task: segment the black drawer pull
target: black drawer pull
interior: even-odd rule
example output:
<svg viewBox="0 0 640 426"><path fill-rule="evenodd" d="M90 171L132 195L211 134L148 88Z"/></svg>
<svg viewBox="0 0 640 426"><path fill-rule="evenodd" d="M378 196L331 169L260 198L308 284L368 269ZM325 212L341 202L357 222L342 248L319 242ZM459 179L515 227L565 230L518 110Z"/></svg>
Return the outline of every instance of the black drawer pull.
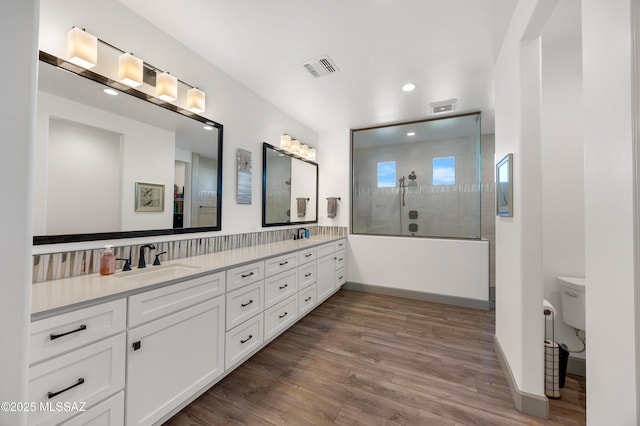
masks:
<svg viewBox="0 0 640 426"><path fill-rule="evenodd" d="M281 319L287 316L288 314L288 312L283 313L285 314L279 315L279 318Z"/></svg>
<svg viewBox="0 0 640 426"><path fill-rule="evenodd" d="M343 258L339 258L338 261L343 261Z"/></svg>
<svg viewBox="0 0 640 426"><path fill-rule="evenodd" d="M306 302L310 301L312 298L311 296L310 296L306 298L305 301Z"/></svg>
<svg viewBox="0 0 640 426"><path fill-rule="evenodd" d="M81 324L77 329L64 333L60 334L50 334L50 340L54 340L61 337L74 333L82 331L87 329L87 327L85 324Z"/></svg>
<svg viewBox="0 0 640 426"><path fill-rule="evenodd" d="M247 274L243 274L242 273L241 278L246 278L251 276L254 275L254 272L251 272Z"/></svg>
<svg viewBox="0 0 640 426"><path fill-rule="evenodd" d="M306 275L305 273L305 278L307 278L311 276L313 274L311 273L307 273Z"/></svg>
<svg viewBox="0 0 640 426"><path fill-rule="evenodd" d="M247 342L252 339L253 336L251 335L249 335L248 338L244 339L246 340L241 340L240 343L243 344Z"/></svg>
<svg viewBox="0 0 640 426"><path fill-rule="evenodd" d="M341 276L337 278L339 279L337 280L342 280L343 278L343 276Z"/></svg>
<svg viewBox="0 0 640 426"><path fill-rule="evenodd" d="M250 300L249 302L241 304L241 307L245 307L253 303L253 300Z"/></svg>
<svg viewBox="0 0 640 426"><path fill-rule="evenodd" d="M279 286L279 289L282 290L288 287L288 284L284 284L284 286Z"/></svg>
<svg viewBox="0 0 640 426"><path fill-rule="evenodd" d="M312 256L314 254L311 253L309 253L304 256L307 257L307 258Z"/></svg>
<svg viewBox="0 0 640 426"><path fill-rule="evenodd" d="M283 266L288 264L288 261L285 261L278 264L281 266Z"/></svg>
<svg viewBox="0 0 640 426"><path fill-rule="evenodd" d="M50 399L56 397L56 396L65 392L82 384L85 382L84 378L79 378L76 383L66 388L56 392L48 392L48 398Z"/></svg>
<svg viewBox="0 0 640 426"><path fill-rule="evenodd" d="M140 349L141 349L141 341L135 341L137 342L133 342L132 345L133 350L136 351Z"/></svg>

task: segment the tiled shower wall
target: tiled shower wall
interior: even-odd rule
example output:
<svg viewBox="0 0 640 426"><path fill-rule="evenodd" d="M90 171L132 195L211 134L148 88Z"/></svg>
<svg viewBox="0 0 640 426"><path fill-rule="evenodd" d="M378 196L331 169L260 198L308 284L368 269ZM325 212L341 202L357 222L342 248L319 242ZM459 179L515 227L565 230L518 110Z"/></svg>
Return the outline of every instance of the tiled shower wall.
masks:
<svg viewBox="0 0 640 426"><path fill-rule="evenodd" d="M295 229L278 229L278 230L239 234L217 236L184 240L153 243L156 248L147 258L147 263L151 264L158 253L167 252L160 257L162 261L177 259L245 247L276 242L291 239ZM87 250L37 255L33 255L33 283L88 274L98 273L100 257L104 249ZM347 235L347 227L315 226L308 226L311 235L343 237ZM127 245L113 248L115 256L122 259L131 257L132 268L137 265L140 245ZM122 269L123 261L117 261L117 268Z"/></svg>

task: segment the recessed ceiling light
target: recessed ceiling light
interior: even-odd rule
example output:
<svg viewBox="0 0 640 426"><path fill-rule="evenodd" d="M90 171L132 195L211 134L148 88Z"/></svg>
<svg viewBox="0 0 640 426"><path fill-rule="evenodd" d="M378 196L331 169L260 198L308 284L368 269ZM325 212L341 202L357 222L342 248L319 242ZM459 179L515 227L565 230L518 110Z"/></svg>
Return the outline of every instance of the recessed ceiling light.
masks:
<svg viewBox="0 0 640 426"><path fill-rule="evenodd" d="M408 83L403 86L402 87L402 91L407 92L413 91L416 87L416 85L412 83Z"/></svg>
<svg viewBox="0 0 640 426"><path fill-rule="evenodd" d="M410 136L414 136L415 134L415 132L409 132L405 135Z"/></svg>
<svg viewBox="0 0 640 426"><path fill-rule="evenodd" d="M213 130L213 126L207 125L203 126L203 129L206 130L210 131Z"/></svg>
<svg viewBox="0 0 640 426"><path fill-rule="evenodd" d="M117 96L118 94L119 93L115 90L110 88L107 88L103 90L104 92L105 93L112 96Z"/></svg>

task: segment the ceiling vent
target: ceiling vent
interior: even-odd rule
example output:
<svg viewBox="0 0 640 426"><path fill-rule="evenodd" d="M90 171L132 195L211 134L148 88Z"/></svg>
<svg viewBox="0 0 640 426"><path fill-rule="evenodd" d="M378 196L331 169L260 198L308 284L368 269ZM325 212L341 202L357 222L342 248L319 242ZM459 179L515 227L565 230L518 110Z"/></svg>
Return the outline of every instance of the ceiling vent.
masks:
<svg viewBox="0 0 640 426"><path fill-rule="evenodd" d="M321 77L339 72L338 68L328 55L320 57L304 63L303 65L316 79Z"/></svg>
<svg viewBox="0 0 640 426"><path fill-rule="evenodd" d="M431 103L428 105L431 107L432 113L440 113L453 111L456 109L457 99L452 99L448 100Z"/></svg>

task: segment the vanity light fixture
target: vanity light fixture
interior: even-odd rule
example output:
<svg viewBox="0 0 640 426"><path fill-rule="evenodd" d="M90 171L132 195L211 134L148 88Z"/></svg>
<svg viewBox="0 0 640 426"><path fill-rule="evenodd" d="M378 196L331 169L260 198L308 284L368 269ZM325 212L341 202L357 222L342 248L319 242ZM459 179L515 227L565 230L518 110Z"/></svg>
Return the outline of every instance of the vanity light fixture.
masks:
<svg viewBox="0 0 640 426"><path fill-rule="evenodd" d="M97 48L98 38L77 27L73 27L68 33L67 38L67 54L69 62L89 70L97 64Z"/></svg>
<svg viewBox="0 0 640 426"><path fill-rule="evenodd" d="M313 161L315 161L316 157L316 149L310 147L308 150L307 159Z"/></svg>
<svg viewBox="0 0 640 426"><path fill-rule="evenodd" d="M298 154L300 151L300 144L299 140L295 139L294 138L291 142L290 152L294 154Z"/></svg>
<svg viewBox="0 0 640 426"><path fill-rule="evenodd" d="M287 134L283 134L280 139L280 148L285 149L283 150L289 151L291 148L292 137Z"/></svg>
<svg viewBox="0 0 640 426"><path fill-rule="evenodd" d="M187 91L187 108L188 110L197 114L203 113L205 110L205 92L195 87L193 87Z"/></svg>
<svg viewBox="0 0 640 426"><path fill-rule="evenodd" d="M406 92L410 92L413 91L416 87L417 86L413 83L408 83L402 86L402 91Z"/></svg>
<svg viewBox="0 0 640 426"><path fill-rule="evenodd" d="M131 53L125 53L119 56L119 81L127 86L134 87L140 86L143 82L143 61L135 56Z"/></svg>
<svg viewBox="0 0 640 426"><path fill-rule="evenodd" d="M104 93L112 96L116 96L118 95L118 91L115 90L110 88L105 88L103 91Z"/></svg>
<svg viewBox="0 0 640 426"><path fill-rule="evenodd" d="M307 158L308 154L309 147L305 144L301 144L299 150L299 155L304 158Z"/></svg>
<svg viewBox="0 0 640 426"><path fill-rule="evenodd" d="M178 87L178 83L177 78L171 75L167 72L157 72L156 77L156 97L163 100L167 102L171 102L177 100Z"/></svg>

